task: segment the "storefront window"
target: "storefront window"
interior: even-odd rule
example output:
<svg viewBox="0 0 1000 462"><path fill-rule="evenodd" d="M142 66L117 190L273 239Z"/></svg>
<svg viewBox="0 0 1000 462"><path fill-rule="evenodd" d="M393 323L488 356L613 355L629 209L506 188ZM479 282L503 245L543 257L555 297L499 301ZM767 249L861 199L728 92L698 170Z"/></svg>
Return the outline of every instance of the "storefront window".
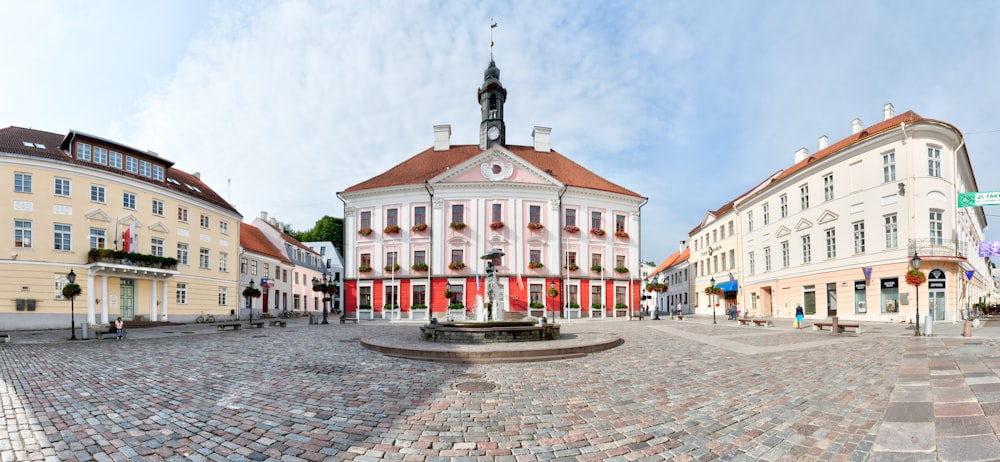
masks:
<svg viewBox="0 0 1000 462"><path fill-rule="evenodd" d="M881 307L882 313L898 313L899 307L898 278L888 278L886 279L881 279Z"/></svg>
<svg viewBox="0 0 1000 462"><path fill-rule="evenodd" d="M866 281L855 281L854 286L854 294L855 312L861 314L867 313L866 296Z"/></svg>

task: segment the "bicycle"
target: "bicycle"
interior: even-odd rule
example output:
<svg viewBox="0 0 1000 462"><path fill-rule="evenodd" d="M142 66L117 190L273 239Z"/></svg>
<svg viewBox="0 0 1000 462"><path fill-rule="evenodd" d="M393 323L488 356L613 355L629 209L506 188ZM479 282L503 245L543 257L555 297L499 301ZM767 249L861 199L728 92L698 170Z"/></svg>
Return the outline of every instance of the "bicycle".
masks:
<svg viewBox="0 0 1000 462"><path fill-rule="evenodd" d="M205 323L214 323L216 322L216 318L211 314L206 315L203 313L197 318L196 319L196 323L202 324Z"/></svg>

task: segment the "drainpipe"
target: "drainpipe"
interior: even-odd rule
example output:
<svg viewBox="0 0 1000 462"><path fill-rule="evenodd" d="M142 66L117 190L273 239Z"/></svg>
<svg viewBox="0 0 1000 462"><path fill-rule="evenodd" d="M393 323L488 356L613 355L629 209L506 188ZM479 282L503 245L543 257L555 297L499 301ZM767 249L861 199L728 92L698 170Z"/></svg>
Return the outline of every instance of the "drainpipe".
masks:
<svg viewBox="0 0 1000 462"><path fill-rule="evenodd" d="M433 314L432 305L432 280L433 268L430 261L433 257L434 235L435 230L433 226L429 226L429 246L427 258L429 260L428 264L427 289L425 293L427 309L428 322L430 322ZM434 204L433 206L434 196L433 189L430 187L429 182L425 180L424 186L428 193L430 198L430 205L426 218L432 223ZM411 314L412 317L412 309Z"/></svg>

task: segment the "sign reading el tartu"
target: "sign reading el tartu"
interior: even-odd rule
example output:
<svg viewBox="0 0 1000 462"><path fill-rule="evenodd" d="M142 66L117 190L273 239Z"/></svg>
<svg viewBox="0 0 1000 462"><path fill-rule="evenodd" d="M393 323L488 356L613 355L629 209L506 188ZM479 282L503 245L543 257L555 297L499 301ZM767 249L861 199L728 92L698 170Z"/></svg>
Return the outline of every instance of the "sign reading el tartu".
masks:
<svg viewBox="0 0 1000 462"><path fill-rule="evenodd" d="M968 193L959 193L958 200L958 208L967 207L991 205L1000 205L1000 192L972 192Z"/></svg>

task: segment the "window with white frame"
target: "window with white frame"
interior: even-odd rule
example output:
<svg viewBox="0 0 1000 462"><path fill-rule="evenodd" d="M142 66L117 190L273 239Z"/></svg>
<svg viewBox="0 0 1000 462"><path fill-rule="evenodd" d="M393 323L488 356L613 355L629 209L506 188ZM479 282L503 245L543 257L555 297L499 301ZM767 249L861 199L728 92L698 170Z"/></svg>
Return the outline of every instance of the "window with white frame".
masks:
<svg viewBox="0 0 1000 462"><path fill-rule="evenodd" d="M884 222L885 246L886 249L895 249L898 245L898 239L897 216L896 214L891 214L883 216Z"/></svg>
<svg viewBox="0 0 1000 462"><path fill-rule="evenodd" d="M928 149L928 175L932 177L941 177L941 159L940 148L929 146Z"/></svg>
<svg viewBox="0 0 1000 462"><path fill-rule="evenodd" d="M31 248L32 246L31 242L32 238L32 222L27 220L14 220L14 246L21 248Z"/></svg>
<svg viewBox="0 0 1000 462"><path fill-rule="evenodd" d="M64 178L60 178L56 177L54 181L54 194L57 196L69 197L71 194L71 180Z"/></svg>
<svg viewBox="0 0 1000 462"><path fill-rule="evenodd" d="M576 209L566 209L564 215L564 226L568 227L571 226L576 226Z"/></svg>
<svg viewBox="0 0 1000 462"><path fill-rule="evenodd" d="M853 229L854 247L854 254L860 254L865 252L865 229L863 220L852 224Z"/></svg>
<svg viewBox="0 0 1000 462"><path fill-rule="evenodd" d="M160 181L164 181L164 168L161 166L157 165L153 165L153 176L152 174L153 179Z"/></svg>
<svg viewBox="0 0 1000 462"><path fill-rule="evenodd" d="M361 211L359 219L359 229L371 229L372 225L371 220L371 211Z"/></svg>
<svg viewBox="0 0 1000 462"><path fill-rule="evenodd" d="M938 210L931 210L929 213L929 232L930 244L935 245L943 245L943 212Z"/></svg>
<svg viewBox="0 0 1000 462"><path fill-rule="evenodd" d="M753 213L752 211L748 211L746 215L746 216L748 231L753 231L754 228Z"/></svg>
<svg viewBox="0 0 1000 462"><path fill-rule="evenodd" d="M782 267L787 269L790 265L790 248L789 243L787 240L780 243L782 255Z"/></svg>
<svg viewBox="0 0 1000 462"><path fill-rule="evenodd" d="M54 224L54 250L61 251L72 251L71 241L72 243L72 229L71 225L63 224Z"/></svg>
<svg viewBox="0 0 1000 462"><path fill-rule="evenodd" d="M769 205L768 203L764 203L762 207L762 217L763 225L765 226L769 224Z"/></svg>
<svg viewBox="0 0 1000 462"><path fill-rule="evenodd" d="M764 248L764 269L767 273L767 271L771 271L771 250L769 246Z"/></svg>
<svg viewBox="0 0 1000 462"><path fill-rule="evenodd" d="M230 234L229 233L229 229L228 222L224 221L220 221L219 224L220 233L226 235Z"/></svg>
<svg viewBox="0 0 1000 462"><path fill-rule="evenodd" d="M802 263L807 264L811 262L811 235L803 235L801 239Z"/></svg>
<svg viewBox="0 0 1000 462"><path fill-rule="evenodd" d="M164 239L160 238L151 238L151 254L155 256L162 257L164 256Z"/></svg>
<svg viewBox="0 0 1000 462"><path fill-rule="evenodd" d="M152 205L151 210L153 215L162 216L164 215L164 202L156 199L152 199Z"/></svg>
<svg viewBox="0 0 1000 462"><path fill-rule="evenodd" d="M220 252L219 261L219 271L224 272L229 272L228 261L228 252Z"/></svg>
<svg viewBox="0 0 1000 462"><path fill-rule="evenodd" d="M107 247L106 230L99 228L90 228L90 233L89 244L91 249L103 249Z"/></svg>
<svg viewBox="0 0 1000 462"><path fill-rule="evenodd" d="M77 142L77 159L82 160L90 161L91 157L91 145L80 142Z"/></svg>
<svg viewBox="0 0 1000 462"><path fill-rule="evenodd" d="M135 158L130 156L126 156L125 163L126 171L133 173L138 173L138 160Z"/></svg>
<svg viewBox="0 0 1000 462"><path fill-rule="evenodd" d="M386 227L395 226L399 226L398 212L398 208L391 208L386 210Z"/></svg>
<svg viewBox="0 0 1000 462"><path fill-rule="evenodd" d="M123 207L127 209L134 210L136 209L136 194L128 192L123 192Z"/></svg>
<svg viewBox="0 0 1000 462"><path fill-rule="evenodd" d="M117 152L111 151L109 155L108 166L118 169L122 169L122 154Z"/></svg>
<svg viewBox="0 0 1000 462"><path fill-rule="evenodd" d="M93 149L93 162L99 164L107 164L107 149L102 147L95 146Z"/></svg>
<svg viewBox="0 0 1000 462"><path fill-rule="evenodd" d="M831 228L824 231L825 236L826 254L826 259L831 259L836 257L836 234L834 228Z"/></svg>
<svg viewBox="0 0 1000 462"><path fill-rule="evenodd" d="M187 266L189 263L189 248L188 244L184 243L177 243L177 256L178 264Z"/></svg>
<svg viewBox="0 0 1000 462"><path fill-rule="evenodd" d="M779 203L780 215L782 219L788 216L788 201L787 194L783 194L779 196Z"/></svg>
<svg viewBox="0 0 1000 462"><path fill-rule="evenodd" d="M184 207L178 207L178 221L182 222L183 223L188 223L188 209Z"/></svg>
<svg viewBox="0 0 1000 462"><path fill-rule="evenodd" d="M206 248L200 248L199 255L199 267L203 269L210 269L210 249Z"/></svg>
<svg viewBox="0 0 1000 462"><path fill-rule="evenodd" d="M218 294L218 305L223 306L228 305L228 288L220 286Z"/></svg>
<svg viewBox="0 0 1000 462"><path fill-rule="evenodd" d="M187 304L188 300L188 290L187 283L180 283L180 282L176 284L175 293L175 300L177 304Z"/></svg>
<svg viewBox="0 0 1000 462"><path fill-rule="evenodd" d="M104 186L91 184L91 188L90 201L100 203L105 203L106 197L106 190Z"/></svg>
<svg viewBox="0 0 1000 462"><path fill-rule="evenodd" d="M823 176L824 192L824 201L832 201L834 198L834 191L833 174L831 173Z"/></svg>
<svg viewBox="0 0 1000 462"><path fill-rule="evenodd" d="M32 193L32 175L27 173L14 172L14 192L28 193Z"/></svg>
<svg viewBox="0 0 1000 462"><path fill-rule="evenodd" d="M747 261L748 265L748 271L750 275L754 275L755 273L755 255L753 251L749 252L748 253Z"/></svg>
<svg viewBox="0 0 1000 462"><path fill-rule="evenodd" d="M209 216L205 214L201 214L200 217L200 225L201 227L206 229L210 228L210 218Z"/></svg>
<svg viewBox="0 0 1000 462"><path fill-rule="evenodd" d="M729 251L729 269L735 269L735 250L731 249Z"/></svg>
<svg viewBox="0 0 1000 462"><path fill-rule="evenodd" d="M804 184L799 187L800 191L800 202L801 210L805 210L809 208L809 189L808 184Z"/></svg>
<svg viewBox="0 0 1000 462"><path fill-rule="evenodd" d="M894 152L888 152L882 154L883 166L883 182L886 183L891 182L896 180L896 175L895 156Z"/></svg>

